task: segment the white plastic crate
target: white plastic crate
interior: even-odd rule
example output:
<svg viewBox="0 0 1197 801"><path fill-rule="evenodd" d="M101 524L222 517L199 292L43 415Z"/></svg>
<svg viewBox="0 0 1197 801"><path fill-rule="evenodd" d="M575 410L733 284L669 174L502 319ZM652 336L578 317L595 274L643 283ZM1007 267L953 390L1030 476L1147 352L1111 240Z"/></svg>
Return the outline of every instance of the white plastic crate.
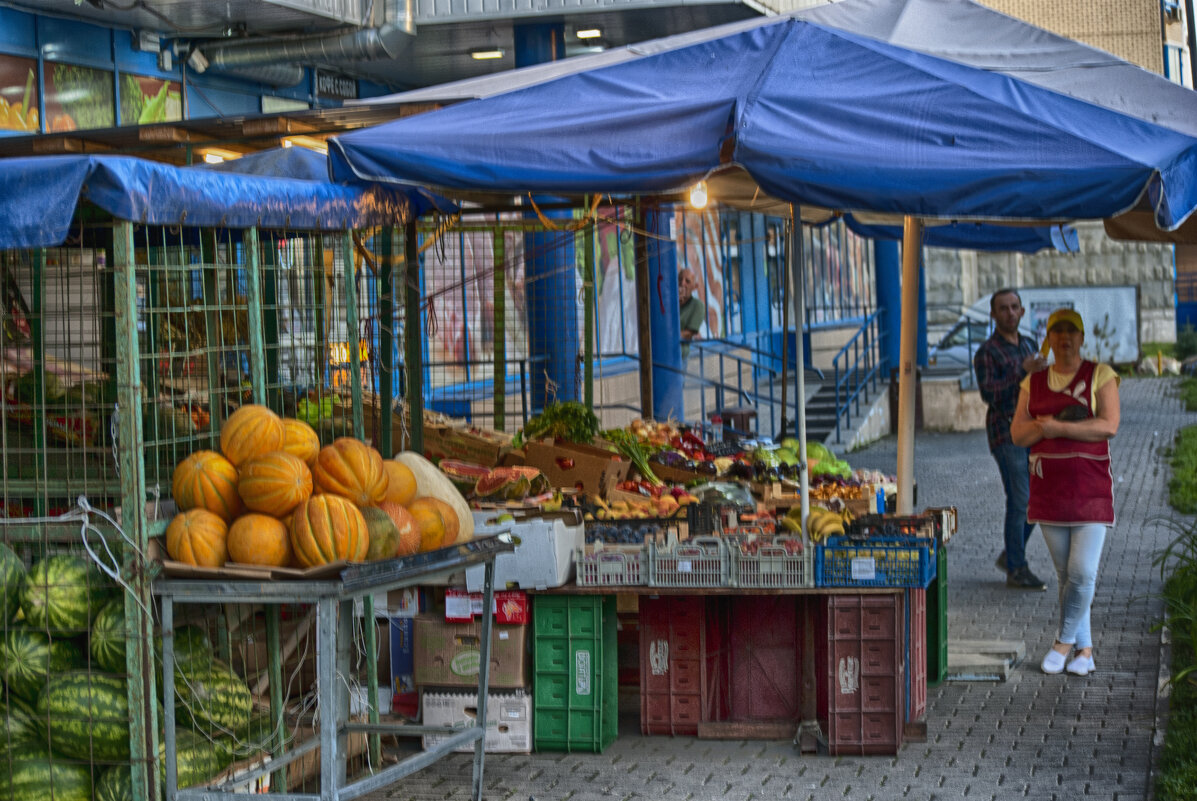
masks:
<svg viewBox="0 0 1197 801"><path fill-rule="evenodd" d="M699 537L670 546L663 547L649 544L649 586L662 587L718 587L731 586L728 550L726 543L720 537Z"/></svg>
<svg viewBox="0 0 1197 801"><path fill-rule="evenodd" d="M597 548L590 546L577 550L575 557L576 569L576 583L580 586L612 586L645 585L648 580L648 546L610 546Z"/></svg>
<svg viewBox="0 0 1197 801"><path fill-rule="evenodd" d="M476 536L509 531L519 541L512 553L499 553L494 562L494 588L543 589L562 586L573 579L574 553L584 545L584 530L580 513L575 510L531 514L522 510L474 511ZM483 590L485 565L476 565L465 570L467 588L471 593ZM499 516L511 514L514 520L498 522Z"/></svg>
<svg viewBox="0 0 1197 801"><path fill-rule="evenodd" d="M729 547L732 586L742 588L797 588L814 587L813 546L807 546L796 552L787 547L787 541L802 544L801 539L779 537L769 541L761 542L755 552L745 552L745 543L731 543Z"/></svg>

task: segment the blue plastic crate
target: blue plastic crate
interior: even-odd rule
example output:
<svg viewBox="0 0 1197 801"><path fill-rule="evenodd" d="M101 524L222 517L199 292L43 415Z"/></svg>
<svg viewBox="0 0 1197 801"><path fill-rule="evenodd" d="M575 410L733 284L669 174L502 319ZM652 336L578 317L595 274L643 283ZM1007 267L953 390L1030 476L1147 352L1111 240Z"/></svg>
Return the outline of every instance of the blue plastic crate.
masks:
<svg viewBox="0 0 1197 801"><path fill-rule="evenodd" d="M926 588L936 575L935 540L926 538L907 537L855 540L845 537L831 537L817 547L815 569L816 587L903 587Z"/></svg>

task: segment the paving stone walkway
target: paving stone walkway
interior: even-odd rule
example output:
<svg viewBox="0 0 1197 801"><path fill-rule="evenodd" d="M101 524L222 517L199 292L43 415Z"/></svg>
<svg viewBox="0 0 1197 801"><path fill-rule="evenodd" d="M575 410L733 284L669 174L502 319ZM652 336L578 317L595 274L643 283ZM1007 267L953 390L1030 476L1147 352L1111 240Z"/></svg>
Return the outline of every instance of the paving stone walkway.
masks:
<svg viewBox="0 0 1197 801"><path fill-rule="evenodd" d="M919 507L956 505L961 529L949 545L949 639L1023 641L1027 655L1005 682L948 682L928 691L927 742L907 742L893 757L836 757L801 755L790 741L715 741L684 737L641 737L636 704L624 704L619 738L601 754L487 755L484 798L547 801L758 799L1030 799L1058 801L1086 798L1114 801L1151 798L1152 763L1157 754L1157 717L1167 712L1158 692L1161 661L1160 635L1150 629L1161 615L1159 570L1152 566L1153 555L1169 540L1169 532L1152 519L1171 515L1167 500L1167 451L1178 429L1197 421L1177 400L1174 380L1128 379L1122 383L1122 424L1113 446L1117 525L1107 540L1092 613L1097 671L1087 678L1043 674L1037 666L1055 634L1058 584L1040 533L1036 532L1027 551L1033 571L1048 581L1047 593L1008 589L993 562L1001 546L1001 521L1004 499L996 467L988 452L984 432L918 434L914 450ZM454 755L368 798L424 800L469 798L472 756ZM892 436L847 457L852 465L894 471L897 442Z"/></svg>

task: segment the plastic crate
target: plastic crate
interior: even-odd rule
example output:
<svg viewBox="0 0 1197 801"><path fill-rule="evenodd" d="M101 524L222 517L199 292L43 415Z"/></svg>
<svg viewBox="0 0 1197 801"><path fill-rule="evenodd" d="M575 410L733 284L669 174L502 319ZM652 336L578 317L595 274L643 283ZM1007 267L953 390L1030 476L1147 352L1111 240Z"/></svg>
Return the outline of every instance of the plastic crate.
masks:
<svg viewBox="0 0 1197 801"><path fill-rule="evenodd" d="M645 585L648 580L648 546L611 546L600 548L587 546L577 550L575 557L576 569L576 583L580 586L612 586Z"/></svg>
<svg viewBox="0 0 1197 801"><path fill-rule="evenodd" d="M690 596L641 598L639 624L641 731L647 735L697 735L700 723L723 718L727 708L727 673L722 669L724 636L719 623L717 600Z"/></svg>
<svg viewBox="0 0 1197 801"><path fill-rule="evenodd" d="M924 538L876 538L858 541L847 537L831 537L817 547L815 557L815 575L816 587L907 587L926 588L936 575L935 542Z"/></svg>
<svg viewBox="0 0 1197 801"><path fill-rule="evenodd" d="M649 544L649 586L693 588L730 586L728 547L722 539L714 537L698 537L670 547Z"/></svg>
<svg viewBox="0 0 1197 801"><path fill-rule="evenodd" d="M827 598L827 643L822 681L826 681L825 695L828 748L830 755L896 754L902 742L904 708L903 636L905 627L903 593L880 595L834 595Z"/></svg>
<svg viewBox="0 0 1197 801"><path fill-rule="evenodd" d="M814 573L812 567L811 549L807 546L799 552L794 552L786 547L786 541L802 544L801 539L779 537L761 544L755 552L745 552L746 543L733 543L729 545L731 570L731 585L740 588L797 588L814 586Z"/></svg>
<svg viewBox="0 0 1197 801"><path fill-rule="evenodd" d="M947 617L948 595L947 589L948 579L947 549L941 545L938 549L935 580L929 585L926 596L927 676L927 684L932 687L937 686L946 678L948 657L948 636Z"/></svg>
<svg viewBox="0 0 1197 801"><path fill-rule="evenodd" d="M719 598L726 612L729 697L728 720L737 723L793 723L795 730L802 716L802 653L804 629L799 596L784 594L756 594Z"/></svg>
<svg viewBox="0 0 1197 801"><path fill-rule="evenodd" d="M601 752L616 738L618 731L618 662L616 601L614 596L555 596L535 595L533 599L533 747L535 751Z"/></svg>
<svg viewBox="0 0 1197 801"><path fill-rule="evenodd" d="M907 679L906 688L905 721L909 723L923 721L926 715L928 658L927 649L927 599L928 591L923 589L908 589L906 593L905 616L905 652L904 667Z"/></svg>

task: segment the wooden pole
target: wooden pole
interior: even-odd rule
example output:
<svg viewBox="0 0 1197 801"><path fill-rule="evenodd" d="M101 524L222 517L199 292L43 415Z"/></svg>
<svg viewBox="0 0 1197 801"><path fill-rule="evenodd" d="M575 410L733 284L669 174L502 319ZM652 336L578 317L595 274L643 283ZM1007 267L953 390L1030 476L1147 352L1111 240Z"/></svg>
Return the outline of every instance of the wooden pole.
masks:
<svg viewBox="0 0 1197 801"><path fill-rule="evenodd" d="M900 515L913 514L914 446L916 403L916 372L915 363L918 317L919 266L923 225L921 220L908 216L904 220L902 258L901 319L897 441L897 466L898 489L896 513Z"/></svg>

